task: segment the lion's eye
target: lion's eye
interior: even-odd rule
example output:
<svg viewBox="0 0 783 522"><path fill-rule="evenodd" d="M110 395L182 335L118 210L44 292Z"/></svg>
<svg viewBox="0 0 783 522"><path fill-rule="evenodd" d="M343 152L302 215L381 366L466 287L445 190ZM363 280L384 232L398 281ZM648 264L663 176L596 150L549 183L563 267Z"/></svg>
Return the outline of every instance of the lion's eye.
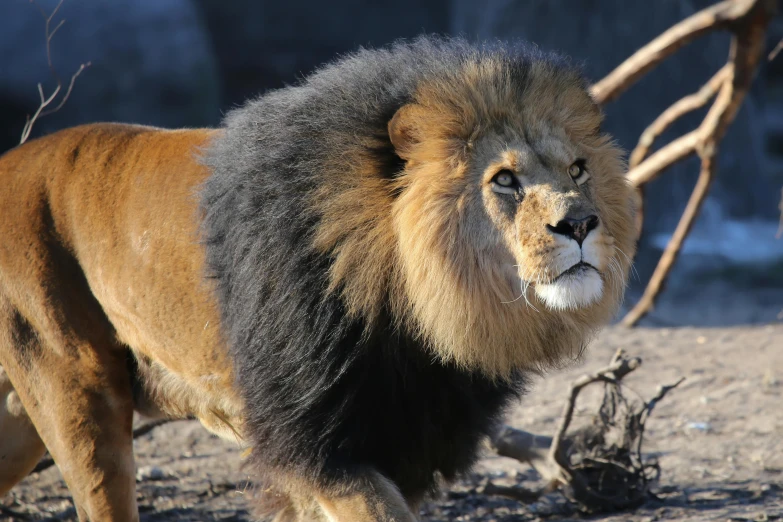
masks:
<svg viewBox="0 0 783 522"><path fill-rule="evenodd" d="M513 186L514 182L514 176L508 171L502 171L495 176L495 182L504 187L509 187Z"/></svg>
<svg viewBox="0 0 783 522"><path fill-rule="evenodd" d="M589 174L586 170L586 161L583 159L577 159L568 169L568 174L579 186L585 182L590 178Z"/></svg>
<svg viewBox="0 0 783 522"><path fill-rule="evenodd" d="M511 170L503 169L498 172L492 179L493 190L500 193L511 194L515 193L518 189L518 182L516 176Z"/></svg>

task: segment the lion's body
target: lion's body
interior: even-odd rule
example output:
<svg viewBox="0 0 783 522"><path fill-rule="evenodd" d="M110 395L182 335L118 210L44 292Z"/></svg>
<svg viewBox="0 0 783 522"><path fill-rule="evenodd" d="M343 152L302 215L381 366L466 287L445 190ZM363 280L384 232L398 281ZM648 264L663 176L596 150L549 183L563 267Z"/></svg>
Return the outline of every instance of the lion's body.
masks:
<svg viewBox="0 0 783 522"><path fill-rule="evenodd" d="M54 411L71 409L75 397L69 393L75 381L94 394L108 384L119 389L100 398L108 404L89 404L96 410L116 408L112 401L124 402L122 423L131 423L130 378L138 377L136 403L141 410L179 417L196 416L218 432L230 430L219 420L237 418L241 409L238 397L233 394L233 371L221 336L217 307L204 273L204 252L198 242L198 188L209 172L197 163L194 153L214 131L163 131L134 126L98 125L72 129L35 141L6 154L0 161L0 238L0 361L25 402L41 404L30 413L54 457L66 459L58 445L68 446L69 433L79 434L71 424L92 423L87 412L76 411L63 425L53 426L44 421ZM156 363L133 374L127 370L128 347L132 347L141 364L147 361ZM16 468L24 474L37 462L33 454L25 465ZM128 443L120 436L109 445ZM115 375L111 383L105 382L109 371ZM3 466L0 477L14 470ZM141 389L147 373L152 381Z"/></svg>
<svg viewBox="0 0 783 522"><path fill-rule="evenodd" d="M99 125L74 128L24 145L0 157L0 387L6 406L0 410L0 455L18 463L14 472L0 470L0 493L24 475L47 446L62 470L83 519L133 520L136 515L130 430L133 408L149 414L198 418L209 430L252 447L252 463L259 477L287 501L279 520L414 520L417 503L439 483L467 470L509 401L520 393L526 374L578 352L589 336L616 309L633 248L628 191L616 151L598 129L599 116L578 74L551 56L499 47L481 50L459 41L424 39L383 51L364 51L327 67L300 85L271 93L230 114L223 130L168 131L134 126ZM594 169L589 187L562 174L577 154ZM496 171L521 173L516 196L496 183ZM591 212L591 226L581 231L561 223ZM533 283L537 294L528 301L527 288Z"/></svg>

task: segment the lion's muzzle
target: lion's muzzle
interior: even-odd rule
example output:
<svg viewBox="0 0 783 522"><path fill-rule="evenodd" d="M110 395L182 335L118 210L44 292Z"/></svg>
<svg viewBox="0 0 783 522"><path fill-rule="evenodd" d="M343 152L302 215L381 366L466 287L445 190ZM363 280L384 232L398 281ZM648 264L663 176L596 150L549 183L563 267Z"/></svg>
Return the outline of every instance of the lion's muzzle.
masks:
<svg viewBox="0 0 783 522"><path fill-rule="evenodd" d="M545 225L555 245L550 260L549 272L554 276L547 281L539 281L535 286L536 295L549 308L555 310L566 310L586 307L596 302L603 296L604 284L601 271L606 264L603 233L600 220L595 213L576 217L568 216L558 221L556 225Z"/></svg>

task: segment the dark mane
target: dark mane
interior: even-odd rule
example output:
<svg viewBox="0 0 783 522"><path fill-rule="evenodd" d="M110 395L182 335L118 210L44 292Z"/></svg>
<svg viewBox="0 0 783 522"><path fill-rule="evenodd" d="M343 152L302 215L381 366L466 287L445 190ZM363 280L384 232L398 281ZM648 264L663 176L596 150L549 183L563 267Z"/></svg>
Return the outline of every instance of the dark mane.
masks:
<svg viewBox="0 0 783 522"><path fill-rule="evenodd" d="M474 463L479 440L489 432L507 404L521 389L522 375L514 382L495 381L437 360L392 314L387 302L372 319L348 313L339 293L329 292L329 273L335 254L314 248L315 237L324 218L315 202L323 193L322 187L347 185L345 178L359 163L371 161L375 177L393 180L403 168L389 141L386 124L423 81L439 81L448 87L465 63L487 56L504 61L506 71L523 90L531 62L545 62L555 68L571 68L562 58L520 45L474 45L459 39L422 38L378 50L361 50L324 67L299 84L261 96L227 115L224 133L212 143L203 160L213 171L201 194L208 265L215 280L225 335L234 359L237 383L246 403L246 431L259 472L274 474L285 468L320 484L343 485L364 466L372 466L397 483L404 494L414 497L435 487L437 472L450 480Z"/></svg>

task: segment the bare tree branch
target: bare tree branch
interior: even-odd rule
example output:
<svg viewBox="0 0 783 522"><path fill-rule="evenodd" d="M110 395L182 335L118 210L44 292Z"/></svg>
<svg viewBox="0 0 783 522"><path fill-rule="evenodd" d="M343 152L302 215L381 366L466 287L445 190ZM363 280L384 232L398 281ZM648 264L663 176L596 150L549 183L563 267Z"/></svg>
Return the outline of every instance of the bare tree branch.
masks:
<svg viewBox="0 0 783 522"><path fill-rule="evenodd" d="M671 239L668 243L654 272L641 298L622 320L622 324L626 326L632 326L653 308L655 299L661 290L686 238L694 223L716 171L715 149L711 148L710 152L703 155L701 172L689 201Z"/></svg>
<svg viewBox="0 0 783 522"><path fill-rule="evenodd" d="M636 186L634 189L634 206L636 211L635 216L635 224L636 240L638 241L642 236L644 224L644 211L645 207L644 186Z"/></svg>
<svg viewBox="0 0 783 522"><path fill-rule="evenodd" d="M629 157L629 169L632 170L640 164L647 156L655 140L671 125L682 116L704 106L709 100L713 98L720 88L724 80L731 72L730 67L727 65L722 68L696 93L686 96L675 103L660 115L642 134L636 147Z"/></svg>
<svg viewBox="0 0 783 522"><path fill-rule="evenodd" d="M768 57L768 61L771 61L775 59L783 47L783 39L781 39L775 47L769 54Z"/></svg>
<svg viewBox="0 0 783 522"><path fill-rule="evenodd" d="M70 97L76 80L83 71L90 66L90 62L83 63L71 77L68 87L58 104L49 110L45 109L53 103L62 90L63 85L60 77L53 65L51 54L51 41L55 34L64 24L65 20L59 21L51 30L51 25L64 0L60 0L51 13L47 14L34 0L29 0L43 16L45 23L45 31L47 63L50 73L56 82L56 87L50 96L45 96L42 84L37 84L40 100L38 108L32 116L28 116L20 138L20 145L28 140L34 125L39 118L52 114L60 110Z"/></svg>
<svg viewBox="0 0 783 522"><path fill-rule="evenodd" d="M639 50L600 81L592 86L592 96L598 104L604 104L614 100L665 59L687 44L704 34L720 29L727 28L749 16L762 3L757 0L725 0L691 16L669 29Z"/></svg>
<svg viewBox="0 0 783 522"><path fill-rule="evenodd" d="M637 190L638 208L643 209L643 185L653 180L669 167L693 154L698 154L702 161L701 174L673 236L666 248L640 302L624 317L623 324L631 327L651 309L696 218L716 171L717 149L729 126L734 119L748 91L763 50L766 30L770 20L777 11L777 0L724 0L680 22L640 49L608 75L592 87L593 98L599 103L604 104L616 98L658 64L682 47L702 35L718 29L727 29L733 34L728 61L698 92L683 98L664 111L643 133L629 160L628 180ZM707 104L715 96L715 100L698 128L676 139L650 155L653 144L667 128L684 115ZM640 235L643 224L643 210L639 210L636 220L636 231Z"/></svg>
<svg viewBox="0 0 783 522"><path fill-rule="evenodd" d="M776 234L776 238L780 239L783 235L783 188L781 191L781 200L779 205L780 215L780 221L778 230Z"/></svg>
<svg viewBox="0 0 783 522"><path fill-rule="evenodd" d="M80 65L76 72L71 76L68 87L62 98L57 106L52 109L42 112L39 116L46 116L54 113L58 111L62 108L69 98L71 94L76 80L85 69L91 66L91 62L87 62ZM61 87L59 84L57 87L57 92L61 91Z"/></svg>
<svg viewBox="0 0 783 522"><path fill-rule="evenodd" d="M534 434L508 426L504 426L490 442L491 448L499 455L527 463L537 471L548 482L553 480L560 474L560 467L550 461L549 456L549 450L552 445L553 438Z"/></svg>
<svg viewBox="0 0 783 522"><path fill-rule="evenodd" d="M691 131L670 143L653 154L639 165L628 172L626 176L630 183L635 187L641 186L655 179L664 171L671 166L694 153L701 137L697 131Z"/></svg>
<svg viewBox="0 0 783 522"><path fill-rule="evenodd" d="M668 110L672 113L683 110L683 105L694 105L710 95L716 84L720 83L720 89L712 106L698 128L664 147L629 171L627 177L634 186L640 186L656 177L668 166L695 152L700 156L702 164L699 178L674 234L665 249L641 299L623 319L622 324L632 326L651 310L697 217L702 204L717 170L717 149L728 127L735 117L749 89L763 49L765 31L772 11L766 11L761 7L754 11L756 16L745 18L743 23L733 26L735 33L732 39L728 62L699 93L675 110L676 104ZM651 135L662 126L671 123L663 114L652 126ZM637 161L645 152L645 143L637 156ZM763 1L759 0L755 4L762 5Z"/></svg>

